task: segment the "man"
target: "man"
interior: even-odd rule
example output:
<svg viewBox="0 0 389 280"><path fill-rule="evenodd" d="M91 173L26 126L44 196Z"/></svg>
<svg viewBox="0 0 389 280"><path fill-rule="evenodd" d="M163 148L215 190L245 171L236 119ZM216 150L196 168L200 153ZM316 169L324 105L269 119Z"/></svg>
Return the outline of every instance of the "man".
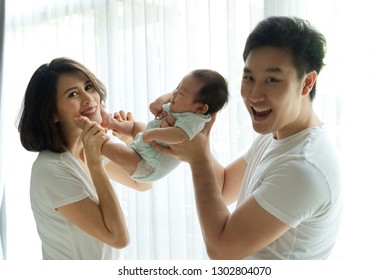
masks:
<svg viewBox="0 0 389 280"><path fill-rule="evenodd" d="M336 156L320 120L313 110L312 104L316 91L315 84L319 73L323 65L326 43L325 38L311 27L308 22L296 18L280 17L270 17L259 23L248 37L243 54L245 63L241 88L241 95L251 117L253 129L259 134L247 153L224 168L212 157L209 147L209 134L212 122L192 141L166 148L154 144L155 148L189 163L192 171L196 203L209 258L221 259L324 259L329 256L337 238L341 215L340 176ZM231 214L225 204L238 200L236 209Z"/></svg>

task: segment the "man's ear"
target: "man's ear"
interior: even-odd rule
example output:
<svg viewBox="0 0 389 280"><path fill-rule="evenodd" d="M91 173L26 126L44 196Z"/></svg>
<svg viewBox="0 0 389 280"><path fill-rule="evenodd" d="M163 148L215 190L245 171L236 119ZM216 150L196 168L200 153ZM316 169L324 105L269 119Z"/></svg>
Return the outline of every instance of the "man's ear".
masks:
<svg viewBox="0 0 389 280"><path fill-rule="evenodd" d="M302 90L302 95L305 96L309 95L309 94L313 87L316 81L317 77L317 72L315 71L311 71L311 72L306 74L304 81L303 89Z"/></svg>
<svg viewBox="0 0 389 280"><path fill-rule="evenodd" d="M208 107L209 108L207 104L200 104L196 111L196 113L204 115L202 114L204 114L208 111Z"/></svg>

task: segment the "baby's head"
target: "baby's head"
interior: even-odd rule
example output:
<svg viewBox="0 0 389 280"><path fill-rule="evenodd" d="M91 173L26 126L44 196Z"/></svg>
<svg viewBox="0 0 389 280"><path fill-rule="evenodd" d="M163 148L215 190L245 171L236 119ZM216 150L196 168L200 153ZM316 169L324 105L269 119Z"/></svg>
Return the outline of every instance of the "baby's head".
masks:
<svg viewBox="0 0 389 280"><path fill-rule="evenodd" d="M177 113L182 112L192 112L200 114L211 114L217 112L223 108L228 101L228 86L226 81L222 75L215 71L207 69L198 69L191 72L183 78L179 85L173 92L170 108L172 111Z"/></svg>

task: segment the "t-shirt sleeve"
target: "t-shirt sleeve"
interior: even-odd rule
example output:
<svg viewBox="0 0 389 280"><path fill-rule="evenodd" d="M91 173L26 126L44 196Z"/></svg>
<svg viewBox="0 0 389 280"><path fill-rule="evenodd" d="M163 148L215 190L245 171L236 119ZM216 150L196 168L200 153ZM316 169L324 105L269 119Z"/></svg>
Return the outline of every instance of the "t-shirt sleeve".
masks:
<svg viewBox="0 0 389 280"><path fill-rule="evenodd" d="M316 167L305 161L294 160L282 163L273 168L263 179L259 187L255 190L253 194L257 202L267 211L285 223L294 228L302 221L319 213L321 209L324 209L330 200L330 192L327 182L322 174Z"/></svg>
<svg viewBox="0 0 389 280"><path fill-rule="evenodd" d="M253 146L252 146L243 154L242 158L243 156L243 158L246 162L247 163L249 162L250 156L251 155L253 154Z"/></svg>
<svg viewBox="0 0 389 280"><path fill-rule="evenodd" d="M209 117L201 116L203 115L198 116L195 114L183 113L180 117L176 119L175 126L180 128L184 130L188 136L190 141L191 140L204 128L206 122L209 122L211 118L209 115Z"/></svg>
<svg viewBox="0 0 389 280"><path fill-rule="evenodd" d="M81 177L68 167L64 165L58 164L58 162L46 162L33 171L35 173L34 178L36 186L36 190L43 201L50 207L53 209L85 199L85 198L90 197L85 188L85 182L82 182Z"/></svg>

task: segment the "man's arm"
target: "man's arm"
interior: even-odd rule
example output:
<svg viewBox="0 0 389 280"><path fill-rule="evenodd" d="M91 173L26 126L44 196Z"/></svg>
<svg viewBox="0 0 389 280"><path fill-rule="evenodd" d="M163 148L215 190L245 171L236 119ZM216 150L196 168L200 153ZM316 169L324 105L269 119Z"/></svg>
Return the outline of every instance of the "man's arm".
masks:
<svg viewBox="0 0 389 280"><path fill-rule="evenodd" d="M160 151L176 157L190 164L194 184L196 204L209 258L220 259L240 259L262 249L278 238L290 228L263 209L256 201L254 197L250 197L231 214L224 201L235 200L243 178L246 167L245 160L241 158L234 162L223 171L222 167L212 157L209 146L209 133L215 118L213 117L212 121L206 124L205 129L192 140L168 147L163 147L152 143L153 147Z"/></svg>
<svg viewBox="0 0 389 280"><path fill-rule="evenodd" d="M193 162L190 164L195 191L196 204L208 254L211 259L240 259L264 248L274 241L287 231L289 227L266 211L257 203L254 197L250 197L231 214L225 204L222 196L219 190L212 160L204 160L201 162Z"/></svg>
<svg viewBox="0 0 389 280"><path fill-rule="evenodd" d="M246 169L247 164L245 160L241 157L234 161L226 167L224 167L215 159L213 159L213 165L215 169L215 175L217 179L218 185L224 201L227 206L237 200L240 192L240 189Z"/></svg>

